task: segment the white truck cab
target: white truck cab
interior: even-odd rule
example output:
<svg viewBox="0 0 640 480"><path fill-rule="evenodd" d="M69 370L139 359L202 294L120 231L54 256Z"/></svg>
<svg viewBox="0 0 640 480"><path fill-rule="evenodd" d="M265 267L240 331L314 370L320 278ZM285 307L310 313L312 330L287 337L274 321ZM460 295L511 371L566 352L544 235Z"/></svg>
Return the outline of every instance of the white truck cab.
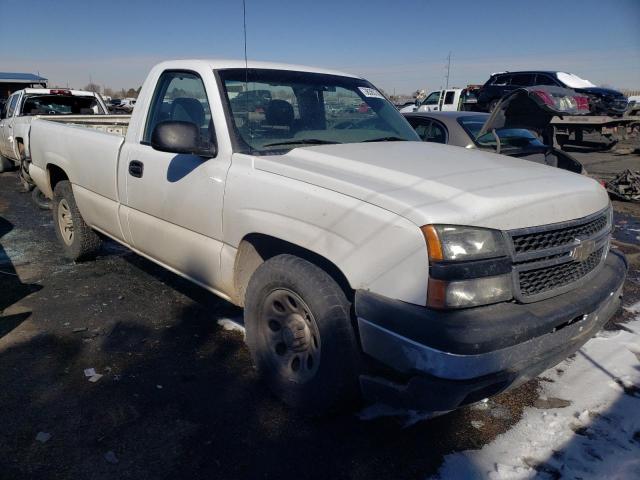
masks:
<svg viewBox="0 0 640 480"><path fill-rule="evenodd" d="M438 90L428 94L422 102L407 106L400 109L400 113L425 112L448 111L458 111L468 109L470 105L476 103L476 99L469 88L454 88Z"/></svg>
<svg viewBox="0 0 640 480"><path fill-rule="evenodd" d="M44 194L52 198L55 230L66 256L78 262L99 254L100 233L243 308L247 342L257 368L273 391L291 406L318 413L346 405L359 397L439 412L478 401L524 381L570 355L599 330L618 308L626 269L624 257L608 249L613 216L606 191L592 179L550 167L490 153L421 142L412 127L376 87L358 76L306 66L227 60L182 60L161 63L150 70L125 131L101 131L39 118L32 123L30 174Z"/></svg>

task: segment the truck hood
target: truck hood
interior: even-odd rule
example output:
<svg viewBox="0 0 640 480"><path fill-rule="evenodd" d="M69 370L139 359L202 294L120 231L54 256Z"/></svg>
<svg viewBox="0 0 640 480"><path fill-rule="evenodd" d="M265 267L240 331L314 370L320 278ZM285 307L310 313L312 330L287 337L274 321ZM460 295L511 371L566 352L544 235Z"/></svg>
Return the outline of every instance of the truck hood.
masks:
<svg viewBox="0 0 640 480"><path fill-rule="evenodd" d="M595 181L587 177L528 161L476 150L421 142L376 142L317 146L294 149L283 155L254 156L254 167L259 170L287 177L353 197L393 212L410 220L418 226L431 223L443 223L478 226L503 230L541 225L570 220L586 216L606 207L609 201L605 190Z"/></svg>

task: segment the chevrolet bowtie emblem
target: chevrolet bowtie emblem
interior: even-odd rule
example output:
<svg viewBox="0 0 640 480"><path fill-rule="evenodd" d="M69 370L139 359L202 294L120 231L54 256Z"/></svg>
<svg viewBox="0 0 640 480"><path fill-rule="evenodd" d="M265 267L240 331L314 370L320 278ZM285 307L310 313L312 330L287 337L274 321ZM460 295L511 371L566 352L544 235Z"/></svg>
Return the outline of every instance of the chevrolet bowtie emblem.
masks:
<svg viewBox="0 0 640 480"><path fill-rule="evenodd" d="M576 238L576 247L572 250L570 255L575 261L582 262L586 261L589 256L596 250L596 245L594 240L586 240L582 241Z"/></svg>

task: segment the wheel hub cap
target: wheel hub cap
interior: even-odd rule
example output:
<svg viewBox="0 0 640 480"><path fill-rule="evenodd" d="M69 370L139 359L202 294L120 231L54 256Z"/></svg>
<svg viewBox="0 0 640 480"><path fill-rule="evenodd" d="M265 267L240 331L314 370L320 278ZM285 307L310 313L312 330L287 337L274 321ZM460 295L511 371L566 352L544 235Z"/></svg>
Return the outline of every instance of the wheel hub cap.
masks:
<svg viewBox="0 0 640 480"><path fill-rule="evenodd" d="M276 289L266 297L261 312L261 318L259 324L263 332L262 337L266 342L265 346L270 362L280 374L292 381L302 383L312 378L315 374L320 363L320 355L321 351L319 331L311 310L300 296L287 289Z"/></svg>

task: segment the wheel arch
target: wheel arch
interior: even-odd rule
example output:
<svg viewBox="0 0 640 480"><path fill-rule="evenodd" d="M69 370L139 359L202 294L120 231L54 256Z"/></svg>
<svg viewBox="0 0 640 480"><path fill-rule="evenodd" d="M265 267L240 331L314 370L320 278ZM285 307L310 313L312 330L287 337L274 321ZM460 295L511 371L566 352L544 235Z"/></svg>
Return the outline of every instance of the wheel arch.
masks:
<svg viewBox="0 0 640 480"><path fill-rule="evenodd" d="M46 168L47 172L49 186L52 192L54 191L55 187L60 181L69 180L69 176L67 174L64 169L53 163L49 163Z"/></svg>
<svg viewBox="0 0 640 480"><path fill-rule="evenodd" d="M349 300L353 300L354 291L347 277L337 265L326 257L306 248L291 242L266 234L253 232L244 236L239 245L234 265L234 289L238 305L243 306L247 286L253 274L260 265L269 259L282 254L294 255L310 262L325 271L339 286Z"/></svg>

